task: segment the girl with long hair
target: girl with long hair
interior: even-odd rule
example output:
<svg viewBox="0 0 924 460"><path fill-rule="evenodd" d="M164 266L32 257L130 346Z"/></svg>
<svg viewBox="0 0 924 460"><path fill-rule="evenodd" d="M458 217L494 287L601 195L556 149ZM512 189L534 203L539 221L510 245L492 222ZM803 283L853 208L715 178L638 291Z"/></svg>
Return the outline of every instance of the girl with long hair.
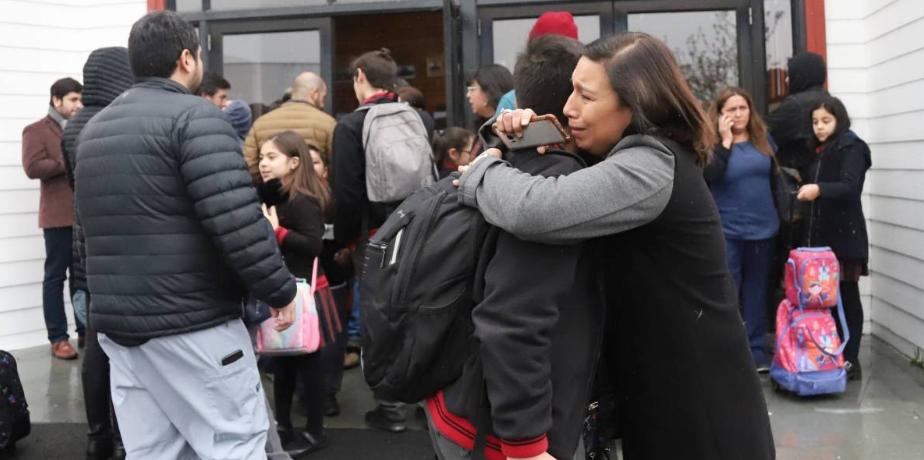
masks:
<svg viewBox="0 0 924 460"><path fill-rule="evenodd" d="M286 131L272 137L261 146L259 154L259 171L262 182L259 191L265 214L274 229L279 247L290 273L299 278L311 279L315 260L322 252L324 228L324 211L330 203L329 191L315 170L309 149L302 137L291 131ZM308 354L273 358L274 377L273 384L276 419L280 438L286 449L307 452L318 450L327 444L327 437L323 429L323 404L327 391L320 351ZM300 375L304 384L300 399L306 406L306 431L296 432L291 422L291 408L296 387L296 380ZM316 288L326 282L319 273Z"/></svg>

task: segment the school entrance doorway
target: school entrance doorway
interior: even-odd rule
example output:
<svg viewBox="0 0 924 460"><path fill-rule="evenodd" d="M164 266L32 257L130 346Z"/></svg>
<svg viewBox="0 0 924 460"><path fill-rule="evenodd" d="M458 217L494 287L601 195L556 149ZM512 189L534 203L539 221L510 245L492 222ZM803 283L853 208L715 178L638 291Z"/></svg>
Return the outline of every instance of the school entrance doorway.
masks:
<svg viewBox="0 0 924 460"><path fill-rule="evenodd" d="M271 104L281 99L298 73L309 71L319 74L328 83L327 110L334 115L347 113L359 106L354 94L349 67L351 61L366 51L388 48L399 67L399 77L403 83L417 88L424 94L426 109L438 119L446 117L446 74L444 67L443 17L441 11L413 11L392 13L341 15L331 17L217 21L211 24L208 31L208 69L223 75L232 85L232 96L251 103Z"/></svg>

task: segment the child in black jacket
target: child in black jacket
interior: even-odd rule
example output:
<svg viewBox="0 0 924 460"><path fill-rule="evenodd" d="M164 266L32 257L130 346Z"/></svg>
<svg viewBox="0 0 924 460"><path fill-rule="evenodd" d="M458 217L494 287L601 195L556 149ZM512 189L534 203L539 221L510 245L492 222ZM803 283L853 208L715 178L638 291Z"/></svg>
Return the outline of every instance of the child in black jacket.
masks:
<svg viewBox="0 0 924 460"><path fill-rule="evenodd" d="M850 337L843 356L848 363L848 379L853 380L861 377L858 356L863 324L863 313L858 284L860 276L868 275L868 239L861 199L866 172L872 166L870 150L866 143L850 130L850 119L842 102L834 97L826 97L813 108L811 120L815 137L815 150L817 154L809 168L803 174L808 183L800 188L797 199L811 203L805 244L809 246L830 246L841 264L841 278L840 289L843 300L847 326L850 332ZM838 320L837 327L841 330L841 324Z"/></svg>
<svg viewBox="0 0 924 460"><path fill-rule="evenodd" d="M263 182L259 190L265 214L275 230L277 241L288 268L295 277L311 280L315 261L322 251L324 227L323 212L330 200L328 191L314 170L309 150L302 137L290 130L275 136L262 145L260 151L259 171ZM287 449L302 452L320 449L328 443L323 428L323 403L326 392L323 368L319 351L309 354L275 358L274 400L280 438ZM307 405L306 430L295 435L290 415L298 374L303 377L304 393L300 399Z"/></svg>

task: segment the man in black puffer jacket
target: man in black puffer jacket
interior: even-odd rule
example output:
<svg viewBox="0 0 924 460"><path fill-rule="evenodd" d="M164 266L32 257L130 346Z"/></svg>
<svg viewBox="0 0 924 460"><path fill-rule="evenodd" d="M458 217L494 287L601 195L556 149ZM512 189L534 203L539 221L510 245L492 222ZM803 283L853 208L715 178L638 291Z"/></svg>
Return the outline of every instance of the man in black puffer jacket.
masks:
<svg viewBox="0 0 924 460"><path fill-rule="evenodd" d="M111 414L108 359L100 347L94 325L88 320L87 312L89 300L86 278L84 235L78 211L75 205L73 233L73 253L71 271L75 294L72 302L76 311L82 311L82 320L87 326L87 343L82 368L82 383L88 427L87 459L125 459L125 454L116 420ZM86 123L132 85L134 79L130 68L127 47L110 47L97 49L91 53L83 69L84 91L83 96L84 108L69 120L63 134L62 149L65 159L65 170L72 189L74 185L73 170L78 137Z"/></svg>
<svg viewBox="0 0 924 460"><path fill-rule="evenodd" d="M133 25L129 39L129 58L137 83L87 123L79 138L75 171L77 203L85 234L87 275L92 299L91 314L102 347L110 359L113 398L128 458L265 458L264 449L268 420L250 338L240 319L244 292L249 292L272 307L279 331L292 325L296 285L274 245L244 163L236 133L214 105L190 93L202 80L201 50L194 28L172 12L149 13Z"/></svg>

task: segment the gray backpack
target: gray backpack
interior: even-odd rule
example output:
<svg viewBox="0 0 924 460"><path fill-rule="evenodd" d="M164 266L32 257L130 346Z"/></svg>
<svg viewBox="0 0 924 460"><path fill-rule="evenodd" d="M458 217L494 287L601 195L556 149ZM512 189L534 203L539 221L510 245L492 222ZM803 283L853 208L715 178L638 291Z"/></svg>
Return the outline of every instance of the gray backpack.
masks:
<svg viewBox="0 0 924 460"><path fill-rule="evenodd" d="M358 111L367 110L362 133L366 165L366 189L370 202L387 203L401 201L419 189L433 184L436 178L431 146L426 129L420 116L415 109L404 103L397 102L359 106Z"/></svg>

